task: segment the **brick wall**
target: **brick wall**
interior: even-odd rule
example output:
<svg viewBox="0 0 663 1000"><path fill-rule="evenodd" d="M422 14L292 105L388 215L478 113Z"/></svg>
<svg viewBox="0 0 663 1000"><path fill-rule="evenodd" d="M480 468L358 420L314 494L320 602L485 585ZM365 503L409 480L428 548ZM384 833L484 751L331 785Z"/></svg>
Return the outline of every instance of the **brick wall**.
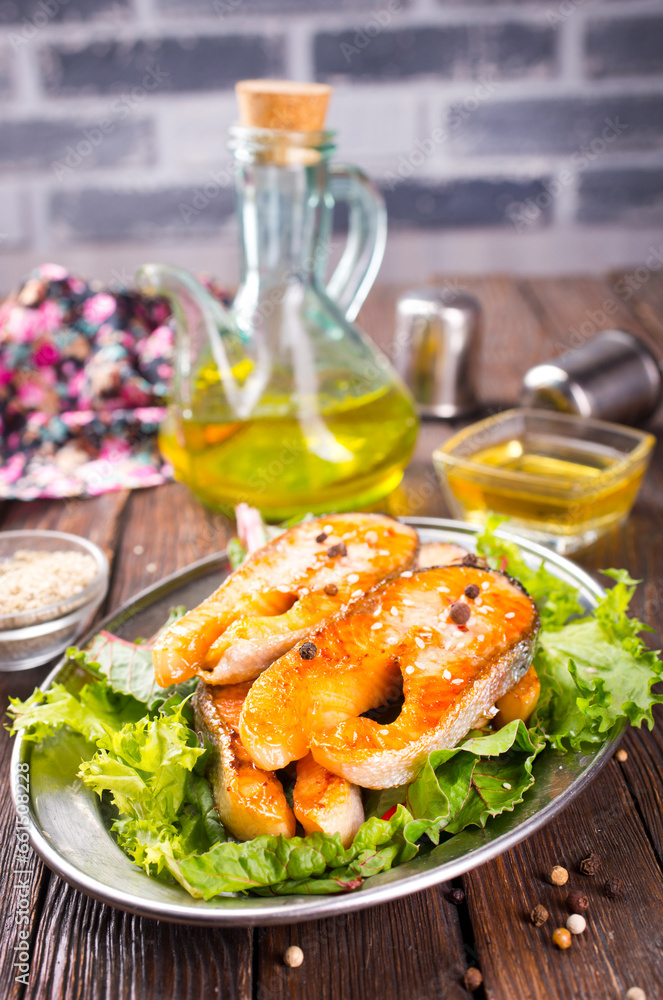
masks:
<svg viewBox="0 0 663 1000"><path fill-rule="evenodd" d="M390 239L384 275L413 280L438 269L554 271L636 265L663 242L663 8L660 0L333 0L17 0L0 0L0 289L40 259L55 259L105 279L125 278L142 259L166 258L234 280L237 261L225 132L236 116L232 86L237 78L270 75L330 81L335 87L329 123L339 131L339 156L366 168L383 188L389 209Z"/></svg>

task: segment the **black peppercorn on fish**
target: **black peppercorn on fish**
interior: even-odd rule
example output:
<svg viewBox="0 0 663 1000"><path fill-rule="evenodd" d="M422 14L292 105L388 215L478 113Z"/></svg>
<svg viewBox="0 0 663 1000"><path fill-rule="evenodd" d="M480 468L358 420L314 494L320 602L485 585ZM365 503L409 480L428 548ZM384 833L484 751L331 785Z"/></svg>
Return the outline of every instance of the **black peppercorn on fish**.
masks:
<svg viewBox="0 0 663 1000"><path fill-rule="evenodd" d="M501 573L466 564L403 573L399 578L376 588L343 618L330 622L307 636L307 644L315 646L315 655L302 656L299 646L291 649L258 678L247 697L240 716L239 729L245 749L261 767L278 768L311 752L314 759L328 770L364 788L385 788L412 781L430 751L454 747L523 675L530 666L539 625L537 609L522 587ZM401 688L405 702L396 720L386 726L362 715L367 711L392 700Z"/></svg>
<svg viewBox="0 0 663 1000"><path fill-rule="evenodd" d="M373 514L328 515L299 524L260 549L224 581L210 597L171 626L155 643L153 656L157 682L164 687L197 674L209 684L235 684L253 678L325 620L343 613L372 587L414 564L419 540L415 530L383 515Z"/></svg>

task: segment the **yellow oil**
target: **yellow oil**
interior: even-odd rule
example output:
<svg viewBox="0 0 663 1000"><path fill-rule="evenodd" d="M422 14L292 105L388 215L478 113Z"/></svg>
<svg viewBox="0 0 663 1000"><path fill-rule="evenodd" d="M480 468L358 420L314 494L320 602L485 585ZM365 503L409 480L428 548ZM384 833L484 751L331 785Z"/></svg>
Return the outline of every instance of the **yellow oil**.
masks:
<svg viewBox="0 0 663 1000"><path fill-rule="evenodd" d="M575 536L587 542L628 515L646 468L646 460L631 469L626 469L623 453L585 441L574 442L549 435L516 437L476 452L467 458L471 463L483 466L482 472L459 468L448 469L448 483L461 509L458 513L474 523L482 523L488 511L507 515L515 526L532 529L542 535ZM527 480L491 474L491 469L527 474Z"/></svg>
<svg viewBox="0 0 663 1000"><path fill-rule="evenodd" d="M256 506L269 520L282 520L305 512L320 513L366 507L387 496L399 483L416 441L417 420L410 400L398 386L388 386L365 396L353 397L327 404L320 398L311 416L298 418L287 412L279 400L261 399L259 415L250 420L219 422L170 417L160 432L160 448L174 467L176 477L187 484L209 506L229 512L240 501Z"/></svg>

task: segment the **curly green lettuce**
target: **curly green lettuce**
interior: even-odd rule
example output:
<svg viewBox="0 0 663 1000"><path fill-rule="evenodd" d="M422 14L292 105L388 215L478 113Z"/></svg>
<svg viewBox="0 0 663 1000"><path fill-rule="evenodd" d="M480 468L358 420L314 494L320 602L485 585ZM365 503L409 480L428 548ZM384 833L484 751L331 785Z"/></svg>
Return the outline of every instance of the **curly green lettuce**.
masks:
<svg viewBox="0 0 663 1000"><path fill-rule="evenodd" d="M495 533L502 519L493 515L478 539L477 549L495 567L504 569L522 582L539 606L542 624L534 665L541 682L541 694L532 720L551 744L559 749L580 749L583 744L600 742L611 729L626 720L638 728L645 722L651 730L654 723L652 711L654 705L663 702L663 696L653 692L652 687L663 675L660 651L650 650L639 634L653 629L627 613L637 585L625 570L604 570L615 582L589 616L580 604L575 589L554 576L541 564L535 570L526 564L516 545Z"/></svg>
<svg viewBox="0 0 663 1000"><path fill-rule="evenodd" d="M224 893L249 893L261 895L330 894L355 890L366 878L404 862L473 826L481 828L494 817L517 807L535 780L535 759L548 743L559 750L578 750L583 744L601 741L617 724L653 725L652 707L663 699L651 690L663 671L658 654L647 647L639 634L648 627L627 613L637 583L623 570L605 571L616 582L591 615L584 610L574 587L554 576L542 565L529 566L516 545L498 534L499 518L491 518L478 540L478 550L493 565L520 580L538 604L542 626L534 664L541 681L541 697L529 727L517 720L495 732L473 732L455 748L433 752L410 785L365 794L365 821L349 848L343 848L339 836L320 833L290 838L265 836L237 844L220 824L205 771L208 752L195 735L188 698L192 682L163 690L155 683L150 643L129 643L102 631L86 652L71 650L63 681L23 701L11 700L12 732L22 731L25 740L41 741L65 725L90 740L90 757L81 764L79 775L86 786L108 801L113 811L112 832L127 855L153 877L177 882L194 897L209 899ZM236 561L241 561L246 551L237 547Z"/></svg>

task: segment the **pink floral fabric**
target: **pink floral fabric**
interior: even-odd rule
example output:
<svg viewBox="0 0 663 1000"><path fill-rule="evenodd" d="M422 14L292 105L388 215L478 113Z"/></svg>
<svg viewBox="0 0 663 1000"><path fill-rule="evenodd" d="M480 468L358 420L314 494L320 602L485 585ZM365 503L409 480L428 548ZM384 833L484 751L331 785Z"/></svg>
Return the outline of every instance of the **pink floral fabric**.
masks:
<svg viewBox="0 0 663 1000"><path fill-rule="evenodd" d="M173 333L168 323L170 309L164 299L148 300L135 293L97 290L57 265L47 264L38 268L24 283L17 294L0 306L0 499L87 496L118 489L157 485L171 478L171 470L159 453L156 435L163 416L173 361Z"/></svg>

